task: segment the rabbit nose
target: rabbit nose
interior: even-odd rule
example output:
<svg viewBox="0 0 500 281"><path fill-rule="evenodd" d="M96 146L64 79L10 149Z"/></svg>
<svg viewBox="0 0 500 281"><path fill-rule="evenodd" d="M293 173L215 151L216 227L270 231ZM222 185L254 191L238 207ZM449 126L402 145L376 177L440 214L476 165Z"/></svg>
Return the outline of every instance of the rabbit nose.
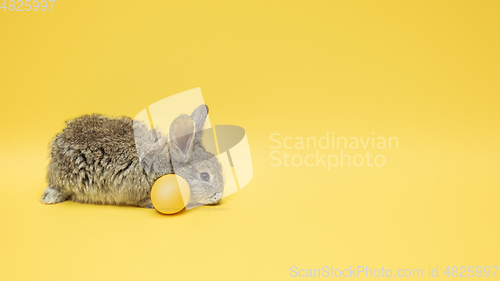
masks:
<svg viewBox="0 0 500 281"><path fill-rule="evenodd" d="M218 192L214 194L211 199L215 202L217 202L217 203L221 201L219 200L221 200L223 196L221 195L223 195L222 192Z"/></svg>
<svg viewBox="0 0 500 281"><path fill-rule="evenodd" d="M218 200L207 204L208 205L219 205L221 200L221 199Z"/></svg>

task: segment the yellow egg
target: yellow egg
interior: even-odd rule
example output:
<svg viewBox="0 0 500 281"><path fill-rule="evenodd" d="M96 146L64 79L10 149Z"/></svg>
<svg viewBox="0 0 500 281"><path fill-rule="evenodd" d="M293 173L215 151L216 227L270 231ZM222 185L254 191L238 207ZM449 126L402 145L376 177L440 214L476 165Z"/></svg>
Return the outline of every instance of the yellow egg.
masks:
<svg viewBox="0 0 500 281"><path fill-rule="evenodd" d="M172 214L176 213L180 211L185 207L188 202L190 198L190 191L188 183L181 177L173 174L168 174L170 175L165 175L156 180L152 187L151 194L151 198L153 206L160 212L166 214Z"/></svg>

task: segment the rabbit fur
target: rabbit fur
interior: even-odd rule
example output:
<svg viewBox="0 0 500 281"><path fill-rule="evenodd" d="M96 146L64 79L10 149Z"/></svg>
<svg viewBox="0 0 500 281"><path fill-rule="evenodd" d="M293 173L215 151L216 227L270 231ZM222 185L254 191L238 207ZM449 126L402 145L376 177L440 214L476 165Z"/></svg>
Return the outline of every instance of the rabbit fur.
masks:
<svg viewBox="0 0 500 281"><path fill-rule="evenodd" d="M50 143L50 160L47 170L47 186L40 200L43 204L55 204L70 200L83 203L114 205L128 205L146 208L154 208L151 202L150 193L153 183L161 176L174 173L184 178L189 183L191 196L186 208L190 208L207 204L218 204L222 197L224 182L221 165L215 156L206 150L202 143L203 128L208 112L208 107L202 104L189 115L181 114L171 124L168 136L158 130L151 130L143 122L135 121L128 117L113 118L98 114L86 115L66 122L66 126Z"/></svg>

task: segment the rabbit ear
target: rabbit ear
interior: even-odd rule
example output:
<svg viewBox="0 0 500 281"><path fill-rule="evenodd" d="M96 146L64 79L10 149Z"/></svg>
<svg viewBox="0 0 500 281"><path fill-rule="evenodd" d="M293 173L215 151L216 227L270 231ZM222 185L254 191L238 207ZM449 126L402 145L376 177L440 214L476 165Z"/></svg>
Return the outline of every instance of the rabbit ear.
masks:
<svg viewBox="0 0 500 281"><path fill-rule="evenodd" d="M203 104L198 107L192 112L191 117L193 120L195 124L195 128L196 132L195 137L197 142L201 142L202 132L203 134L203 129L208 113L209 108L205 105Z"/></svg>
<svg viewBox="0 0 500 281"><path fill-rule="evenodd" d="M170 133L169 133L171 148L171 154L173 158L181 162L186 162L190 158L193 148L195 129L195 123L191 117L185 114L181 114L173 121L170 127Z"/></svg>

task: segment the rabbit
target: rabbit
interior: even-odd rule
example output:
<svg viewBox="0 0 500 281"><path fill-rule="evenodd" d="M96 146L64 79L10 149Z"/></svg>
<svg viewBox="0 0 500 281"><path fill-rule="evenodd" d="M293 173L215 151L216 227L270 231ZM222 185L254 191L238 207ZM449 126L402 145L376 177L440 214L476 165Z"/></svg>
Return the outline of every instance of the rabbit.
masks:
<svg viewBox="0 0 500 281"><path fill-rule="evenodd" d="M148 129L144 123L135 121L128 117L113 118L98 114L86 115L66 122L66 126L50 143L50 161L47 168L47 186L40 200L43 204L55 204L70 200L83 203L111 205L128 205L154 209L150 196L152 185L161 176L174 173L184 178L190 186L190 199L186 205L187 209L207 204L212 205L218 204L222 198L224 183L221 164L214 155L206 150L202 143L203 128L208 112L207 105L201 105L194 110L190 116L183 114L179 115L171 124L168 136L158 130Z"/></svg>

